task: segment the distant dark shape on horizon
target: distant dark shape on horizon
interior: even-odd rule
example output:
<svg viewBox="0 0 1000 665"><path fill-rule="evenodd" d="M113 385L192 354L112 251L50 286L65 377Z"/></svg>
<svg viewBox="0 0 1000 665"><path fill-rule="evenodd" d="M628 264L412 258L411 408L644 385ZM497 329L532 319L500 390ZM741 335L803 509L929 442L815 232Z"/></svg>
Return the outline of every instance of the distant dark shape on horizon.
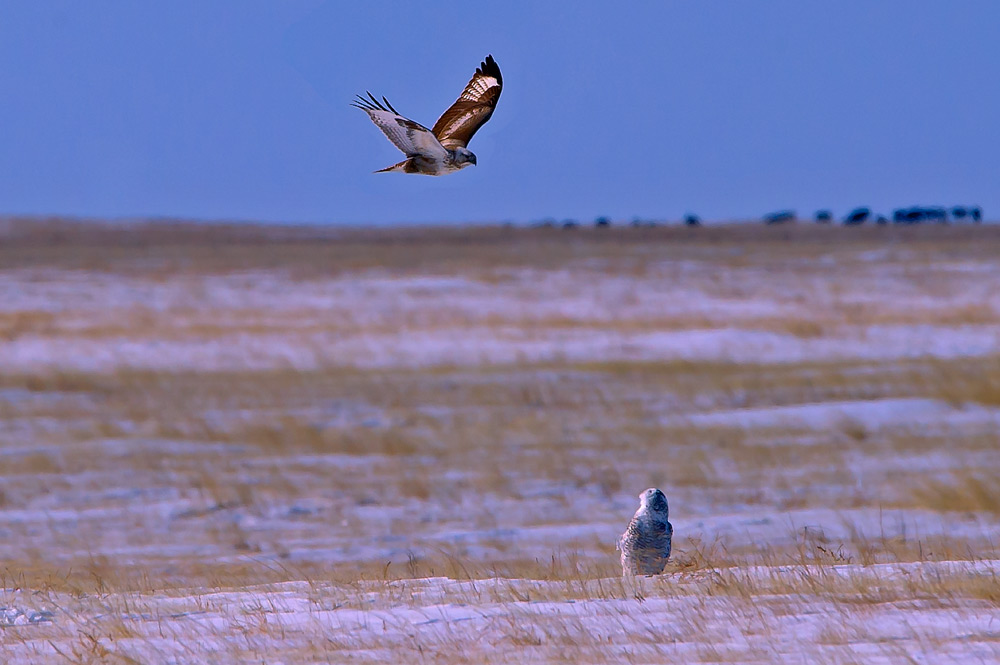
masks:
<svg viewBox="0 0 1000 665"><path fill-rule="evenodd" d="M765 224L778 224L796 221L796 215L794 210L783 210L770 213L763 217Z"/></svg>
<svg viewBox="0 0 1000 665"><path fill-rule="evenodd" d="M598 216L595 221L595 227L600 228L606 228L611 226L611 221L608 217L604 216Z"/></svg>
<svg viewBox="0 0 1000 665"><path fill-rule="evenodd" d="M926 221L932 221L943 224L948 224L948 212L946 208L938 206L915 206L908 208L902 208L894 210L893 215L893 222L903 224L917 224Z"/></svg>
<svg viewBox="0 0 1000 665"><path fill-rule="evenodd" d="M879 215L876 220L876 224L880 225L884 225L888 224L888 220L885 216L881 215Z"/></svg>
<svg viewBox="0 0 1000 665"><path fill-rule="evenodd" d="M982 209L978 206L955 206L951 208L950 213L953 220L963 220L967 218L971 219L974 223L978 223L982 221Z"/></svg>
<svg viewBox="0 0 1000 665"><path fill-rule="evenodd" d="M853 210L845 217L844 222L845 225L859 225L865 223L871 214L870 208L866 207L858 207Z"/></svg>
<svg viewBox="0 0 1000 665"><path fill-rule="evenodd" d="M576 229L580 224L576 221L571 219L567 219L562 222L562 228L565 230L569 230Z"/></svg>
<svg viewBox="0 0 1000 665"><path fill-rule="evenodd" d="M701 226L701 220L697 215L693 214L687 214L684 218L685 225L690 226Z"/></svg>
<svg viewBox="0 0 1000 665"><path fill-rule="evenodd" d="M924 219L923 211L918 208L902 208L894 210L893 215L893 222L901 224L911 224L918 223Z"/></svg>
<svg viewBox="0 0 1000 665"><path fill-rule="evenodd" d="M942 207L931 207L924 210L928 220L944 224L947 224L947 210Z"/></svg>
<svg viewBox="0 0 1000 665"><path fill-rule="evenodd" d="M368 100L359 95L352 105L366 112L372 121L407 158L389 167L375 171L375 173L392 172L412 173L436 176L454 173L471 164L477 164L477 156L467 148L468 143L481 126L489 120L496 106L502 90L501 72L492 55L488 55L478 68L460 96L441 116L430 130L422 125L399 114L383 95L381 102L368 91Z"/></svg>
<svg viewBox="0 0 1000 665"><path fill-rule="evenodd" d="M817 223L831 223L833 215L831 211L824 209L816 212L815 218Z"/></svg>

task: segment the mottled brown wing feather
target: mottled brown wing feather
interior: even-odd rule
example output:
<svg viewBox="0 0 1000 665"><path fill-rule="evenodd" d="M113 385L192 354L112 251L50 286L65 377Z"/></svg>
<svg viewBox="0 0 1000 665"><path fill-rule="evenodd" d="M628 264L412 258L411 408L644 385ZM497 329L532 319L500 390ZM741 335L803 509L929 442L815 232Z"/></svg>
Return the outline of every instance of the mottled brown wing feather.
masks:
<svg viewBox="0 0 1000 665"><path fill-rule="evenodd" d="M443 146L450 149L466 146L479 128L489 120L497 104L502 88L502 78L500 70L492 55L488 55L477 70L456 102L442 114L431 130Z"/></svg>

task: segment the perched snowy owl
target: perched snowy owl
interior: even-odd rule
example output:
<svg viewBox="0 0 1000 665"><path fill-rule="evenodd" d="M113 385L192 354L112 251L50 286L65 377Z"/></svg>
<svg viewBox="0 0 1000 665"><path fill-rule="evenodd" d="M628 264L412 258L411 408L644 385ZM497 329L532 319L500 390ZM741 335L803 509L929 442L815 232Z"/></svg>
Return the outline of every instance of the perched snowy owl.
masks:
<svg viewBox="0 0 1000 665"><path fill-rule="evenodd" d="M649 488L639 495L640 505L626 530L618 540L617 547L621 552L621 562L624 575L656 575L662 572L670 554L673 528L668 519L668 503L663 492L655 488Z"/></svg>

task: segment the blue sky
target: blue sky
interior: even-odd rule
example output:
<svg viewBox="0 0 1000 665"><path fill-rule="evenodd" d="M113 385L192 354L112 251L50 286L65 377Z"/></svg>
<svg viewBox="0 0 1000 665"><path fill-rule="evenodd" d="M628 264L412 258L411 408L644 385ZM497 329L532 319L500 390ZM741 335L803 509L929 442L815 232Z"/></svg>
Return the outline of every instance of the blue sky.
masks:
<svg viewBox="0 0 1000 665"><path fill-rule="evenodd" d="M990 219L1000 216L1000 2L967 0L648 2L399 3L233 0L38 2L4 2L0 16L0 213L118 217L149 216L331 223L482 222L595 216L677 218L690 210L708 219L749 218L780 208L794 208L805 214L830 207L839 215L862 203L884 210L903 205L979 203ZM428 126L453 101L486 54L492 52L504 73L505 87L495 115L470 144L479 164L443 178L370 173L402 158L364 114L348 105L354 94L369 89L388 98L399 111Z"/></svg>

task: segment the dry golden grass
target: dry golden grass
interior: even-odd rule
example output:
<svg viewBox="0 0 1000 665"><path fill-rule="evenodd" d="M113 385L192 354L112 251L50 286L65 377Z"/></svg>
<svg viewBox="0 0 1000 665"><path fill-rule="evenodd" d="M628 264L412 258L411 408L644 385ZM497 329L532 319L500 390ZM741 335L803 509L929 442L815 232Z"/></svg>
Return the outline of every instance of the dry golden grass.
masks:
<svg viewBox="0 0 1000 665"><path fill-rule="evenodd" d="M1000 496L995 409L1000 403L1000 356L995 349L969 356L922 353L869 357L813 354L776 360L645 356L627 349L641 335L730 330L775 333L778 344L863 343L869 327L931 327L936 335L995 328L1000 232L992 228L613 229L611 233L494 229L371 231L159 223L112 225L13 219L0 234L0 279L18 284L20 305L0 314L0 342L53 351L83 343L110 350L130 339L239 347L247 339L287 340L291 348L360 339L390 347L420 333L447 346L489 335L499 344L552 343L556 353L491 361L455 355L427 365L390 361L361 367L338 355L298 366L283 362L205 366L182 355L161 369L112 361L94 365L14 364L0 373L0 606L51 609L54 621L0 628L0 640L22 662L203 662L210 651L222 662L510 662L788 661L806 644L814 662L905 662L913 653L944 654L962 646L936 625L935 611L958 617L969 643L996 647L995 631L975 621L998 607L995 561ZM614 545L643 488L654 485L666 489L678 537L666 576L635 581L621 578ZM558 346L575 335L605 335L623 348L565 355ZM780 408L828 404L844 413L817 421L765 417ZM161 299L167 305L101 306L117 283ZM880 400L928 407L932 415L851 410ZM376 300L323 298L358 281ZM283 296L312 288L317 299L282 310ZM746 428L738 417L750 410L765 416ZM437 291L428 284L441 277L462 278ZM873 283L886 288L884 299L872 299ZM216 286L238 298L215 297Z"/></svg>
<svg viewBox="0 0 1000 665"><path fill-rule="evenodd" d="M844 271L867 260L858 257L859 251L875 249L886 252L886 260L903 256L914 277L932 282L937 276L924 270L935 263L993 259L1000 244L1000 228L991 225L955 227L929 226L847 229L804 224L779 228L744 225L692 229L673 227L645 228L618 228L597 232L588 228L572 234L556 229L514 229L491 227L356 229L186 222L182 220L153 220L113 223L90 220L6 218L0 240L0 264L13 268L40 266L130 272L210 271L290 269L294 275L334 275L374 268L435 273L440 270L475 273L500 266L528 266L549 269L594 256L618 260L631 266L631 274L645 274L651 263L670 258L708 259L731 268L791 265L804 270L817 257L831 256Z"/></svg>
<svg viewBox="0 0 1000 665"><path fill-rule="evenodd" d="M964 610L988 614L998 607L996 571L976 564L961 564L859 568L834 564L709 568L632 581L616 577L594 577L565 561L548 568L539 565L533 578L468 578L458 566L449 580L396 576L387 572L347 582L311 577L303 570L289 571L301 582L260 584L228 591L222 585L205 594L163 593L144 585L93 577L88 591L76 586L31 591L34 602L63 620L88 608L100 608L100 614L74 619L69 626L53 623L6 629L8 653L37 654L39 633L70 662L142 662L176 653L178 643L157 638L195 636L199 644L180 658L196 660L211 652L230 661L275 653L301 660L349 657L373 663L391 653L397 658L427 658L448 663L560 658L616 663L625 652L645 659L668 656L690 660L693 654L719 662L793 657L797 650L788 640L812 644L827 662L851 662L852 646L892 643L897 658L918 650L934 652L951 646L950 627L914 621L920 611L951 617ZM982 622L965 627L967 638L979 643L995 643L995 635ZM9 599L24 598L28 592L24 588L7 591ZM793 619L796 631L788 634L787 620Z"/></svg>
<svg viewBox="0 0 1000 665"><path fill-rule="evenodd" d="M945 481L930 479L912 489L912 502L935 511L970 513L983 513L1000 515L1000 479L991 473L983 473L971 468L958 473L953 473L949 479Z"/></svg>

